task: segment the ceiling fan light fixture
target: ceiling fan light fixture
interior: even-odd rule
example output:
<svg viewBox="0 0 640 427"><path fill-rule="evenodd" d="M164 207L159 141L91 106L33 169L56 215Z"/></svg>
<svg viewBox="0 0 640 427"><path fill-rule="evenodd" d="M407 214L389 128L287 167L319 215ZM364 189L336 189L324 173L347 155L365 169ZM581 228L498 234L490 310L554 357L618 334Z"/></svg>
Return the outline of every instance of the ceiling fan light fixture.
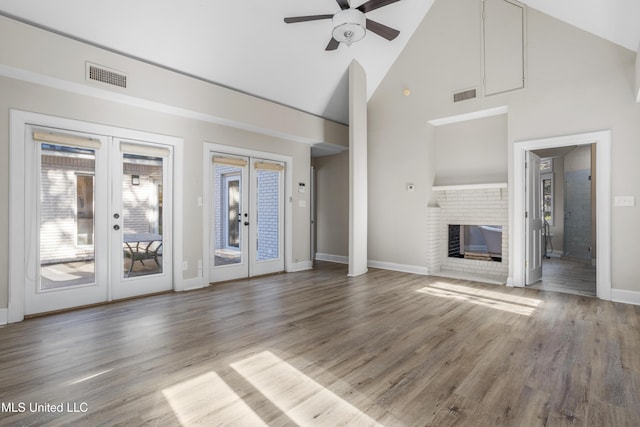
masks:
<svg viewBox="0 0 640 427"><path fill-rule="evenodd" d="M364 13L356 9L346 9L338 12L332 17L333 27L332 37L340 43L344 43L348 45L363 39L366 34L366 19Z"/></svg>

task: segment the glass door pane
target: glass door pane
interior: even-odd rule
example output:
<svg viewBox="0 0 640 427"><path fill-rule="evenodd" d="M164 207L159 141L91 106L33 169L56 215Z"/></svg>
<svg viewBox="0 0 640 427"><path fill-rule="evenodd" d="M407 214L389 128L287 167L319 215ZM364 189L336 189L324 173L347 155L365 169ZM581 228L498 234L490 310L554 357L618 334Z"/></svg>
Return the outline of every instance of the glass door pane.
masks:
<svg viewBox="0 0 640 427"><path fill-rule="evenodd" d="M125 153L123 155L121 190L122 188L122 248L123 252L122 277L126 278L163 273L163 191L164 158Z"/></svg>
<svg viewBox="0 0 640 427"><path fill-rule="evenodd" d="M215 220L213 225L214 243L214 266L222 266L242 263L242 235L243 231L242 196L242 166L214 163L214 188L213 211Z"/></svg>
<svg viewBox="0 0 640 427"><path fill-rule="evenodd" d="M65 146L48 143L40 143L40 188L39 202L40 222L39 227L40 291L45 291L83 285L94 284L96 280L94 236L94 218L95 206L94 202L95 186L96 153L94 149Z"/></svg>
<svg viewBox="0 0 640 427"><path fill-rule="evenodd" d="M249 271L250 276L279 272L284 270L283 242L284 214L284 164L280 162L252 158L251 197L250 217L255 218L250 226L250 233L251 263Z"/></svg>
<svg viewBox="0 0 640 427"><path fill-rule="evenodd" d="M280 186L281 172L278 170L258 169L255 170L257 183L257 210L255 214L257 231L257 245L256 261L265 261L279 258L280 236L280 223L279 219L281 214L280 209Z"/></svg>

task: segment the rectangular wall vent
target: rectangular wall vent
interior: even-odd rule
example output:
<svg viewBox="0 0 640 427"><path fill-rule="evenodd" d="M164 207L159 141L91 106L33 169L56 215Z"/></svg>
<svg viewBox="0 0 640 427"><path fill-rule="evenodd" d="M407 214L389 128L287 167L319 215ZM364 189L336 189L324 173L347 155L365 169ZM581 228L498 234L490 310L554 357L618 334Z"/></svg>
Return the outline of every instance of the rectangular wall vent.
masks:
<svg viewBox="0 0 640 427"><path fill-rule="evenodd" d="M86 65L86 80L91 81L98 82L123 88L127 88L127 77L124 73L101 66L87 62Z"/></svg>
<svg viewBox="0 0 640 427"><path fill-rule="evenodd" d="M453 102L459 102L465 100L476 98L476 89L474 88L475 89L471 89L459 92L453 94Z"/></svg>

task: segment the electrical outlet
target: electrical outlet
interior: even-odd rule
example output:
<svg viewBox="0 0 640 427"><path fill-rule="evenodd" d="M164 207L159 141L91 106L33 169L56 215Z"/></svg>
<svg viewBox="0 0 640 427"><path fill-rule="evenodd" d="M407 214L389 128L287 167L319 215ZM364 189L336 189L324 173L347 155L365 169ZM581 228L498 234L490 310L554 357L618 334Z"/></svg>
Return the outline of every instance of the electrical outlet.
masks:
<svg viewBox="0 0 640 427"><path fill-rule="evenodd" d="M182 269L183 271L187 271L189 267L188 266L188 261L183 261L182 265Z"/></svg>

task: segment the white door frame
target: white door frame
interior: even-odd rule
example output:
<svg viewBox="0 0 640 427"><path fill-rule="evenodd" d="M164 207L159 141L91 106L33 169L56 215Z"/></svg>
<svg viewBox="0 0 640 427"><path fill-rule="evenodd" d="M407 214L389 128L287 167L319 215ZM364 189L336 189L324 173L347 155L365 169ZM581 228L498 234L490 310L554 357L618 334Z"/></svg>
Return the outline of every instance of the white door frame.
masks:
<svg viewBox="0 0 640 427"><path fill-rule="evenodd" d="M25 248L24 232L25 228L25 187L22 177L25 159L26 125L32 125L93 134L117 137L133 140L153 142L173 146L174 154L174 187L180 190L183 186L183 139L181 138L64 118L14 109L10 109L9 204L9 272L8 323L18 322L24 320L25 302L24 280L27 266L24 258ZM182 232L183 214L182 191L173 191L173 246L173 289L177 291L184 289L180 266L183 253L183 237Z"/></svg>
<svg viewBox="0 0 640 427"><path fill-rule="evenodd" d="M511 286L523 287L525 283L525 186L526 172L524 164L526 151L575 145L596 144L596 197L597 231L596 235L597 247L596 259L597 267L597 298L605 300L611 300L611 130L604 130L585 133L529 140L515 142L513 152L513 163L514 173L511 191L514 201L512 244L510 246L510 256L513 261L512 268L508 283Z"/></svg>
<svg viewBox="0 0 640 427"><path fill-rule="evenodd" d="M231 155L268 159L285 163L284 180L284 195L285 199L284 208L284 267L286 272L291 271L293 263L293 231L292 210L293 168L293 158L289 156L254 150L208 142L204 142L203 147L203 234L203 280L204 287L211 283L210 270L210 237L211 233L210 220L212 213L210 208L211 202L210 185L209 181L212 167L211 152L224 153Z"/></svg>

